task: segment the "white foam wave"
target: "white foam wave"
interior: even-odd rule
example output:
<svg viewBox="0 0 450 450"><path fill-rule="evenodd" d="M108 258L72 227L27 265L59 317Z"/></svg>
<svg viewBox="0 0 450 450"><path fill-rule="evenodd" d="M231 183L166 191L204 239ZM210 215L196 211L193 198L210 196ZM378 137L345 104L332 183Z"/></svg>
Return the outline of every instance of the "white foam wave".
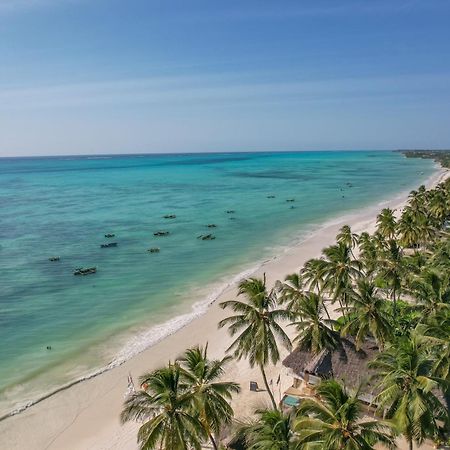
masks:
<svg viewBox="0 0 450 450"><path fill-rule="evenodd" d="M230 280L218 286L203 300L193 304L190 312L179 315L161 324L153 326L147 330L140 332L128 341L109 365L114 366L120 365L134 356L153 346L167 337L173 334L186 326L195 319L204 314L213 303L229 288L235 285L241 280L248 277L261 267L264 262L261 262L256 265L237 274Z"/></svg>
<svg viewBox="0 0 450 450"><path fill-rule="evenodd" d="M258 269L265 262L261 262L256 265L241 272L240 272L227 282L220 285L209 294L204 300L194 303L191 308L191 312L179 315L160 324L153 326L147 330L140 332L128 340L113 360L106 365L72 381L62 385L55 389L47 392L34 400L27 401L21 404L6 414L0 417L0 421L20 413L32 406L37 404L48 398L77 384L103 374L103 373L121 365L133 357L151 347L186 326L196 318L206 313L207 309L221 296L223 292L243 279L248 277Z"/></svg>

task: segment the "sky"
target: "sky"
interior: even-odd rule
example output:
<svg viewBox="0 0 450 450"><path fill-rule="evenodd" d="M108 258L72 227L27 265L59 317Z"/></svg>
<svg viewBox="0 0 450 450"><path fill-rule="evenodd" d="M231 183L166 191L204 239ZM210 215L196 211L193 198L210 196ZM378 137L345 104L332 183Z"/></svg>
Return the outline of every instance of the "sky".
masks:
<svg viewBox="0 0 450 450"><path fill-rule="evenodd" d="M0 0L0 156L79 154L349 149L450 148L450 0L48 0Z"/></svg>

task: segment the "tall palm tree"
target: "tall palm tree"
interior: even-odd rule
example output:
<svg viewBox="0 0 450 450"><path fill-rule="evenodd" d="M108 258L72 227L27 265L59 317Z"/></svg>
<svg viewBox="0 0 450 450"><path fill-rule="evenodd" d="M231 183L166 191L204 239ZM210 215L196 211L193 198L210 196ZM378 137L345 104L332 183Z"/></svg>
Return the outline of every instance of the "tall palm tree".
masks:
<svg viewBox="0 0 450 450"><path fill-rule="evenodd" d="M307 261L304 265L301 271L302 278L304 282L309 285L309 290L318 292L320 295L324 287L325 281L325 269L327 262L323 259L319 259L315 258Z"/></svg>
<svg viewBox="0 0 450 450"><path fill-rule="evenodd" d="M409 284L409 291L414 297L417 303L416 308L423 313L422 318L423 321L440 311L445 309L450 311L450 281L448 275L444 274L433 268L425 268L419 276L413 278Z"/></svg>
<svg viewBox="0 0 450 450"><path fill-rule="evenodd" d="M421 337L430 350L431 355L433 355L434 362L433 365L433 375L448 381L450 381L450 313L447 311L442 311L427 318L427 322L417 325L416 330L417 334ZM450 387L448 384L446 391L450 393Z"/></svg>
<svg viewBox="0 0 450 450"><path fill-rule="evenodd" d="M362 265L362 269L366 276L371 276L376 271L378 264L378 257L379 251L375 240L368 232L363 232L359 237L358 243L359 251L359 259Z"/></svg>
<svg viewBox="0 0 450 450"><path fill-rule="evenodd" d="M176 363L144 375L140 379L145 389L132 394L125 402L121 417L122 423L133 420L144 423L140 427L138 433L138 442L140 450L149 450L158 448L188 450L201 448L201 443L205 440L206 436L203 426L197 415L192 414L193 393L184 382L179 364Z"/></svg>
<svg viewBox="0 0 450 450"><path fill-rule="evenodd" d="M450 266L450 239L447 239L440 242L438 242L433 250L433 253L430 259L430 263L432 266L441 270L447 270Z"/></svg>
<svg viewBox="0 0 450 450"><path fill-rule="evenodd" d="M384 412L386 418L393 420L408 441L410 450L413 450L413 442L420 444L427 438L433 438L438 432L438 421L448 422L448 413L435 394L436 389L444 382L432 375L433 359L421 345L413 334L409 339L404 339L381 353L368 366L376 370L374 377L377 382L376 389L378 393L373 401L378 405L378 409Z"/></svg>
<svg viewBox="0 0 450 450"><path fill-rule="evenodd" d="M387 249L389 245L388 244L389 240L386 239L382 234L377 231L373 234L372 238L376 247L377 251L381 253Z"/></svg>
<svg viewBox="0 0 450 450"><path fill-rule="evenodd" d="M304 290L304 283L301 274L297 273L293 273L286 276L284 282L278 281L276 287L280 294L278 298L280 304L285 304L289 311L296 311L298 304L303 296Z"/></svg>
<svg viewBox="0 0 450 450"><path fill-rule="evenodd" d="M416 250L411 254L404 257L405 272L408 273L408 271L411 275L415 274L418 275L424 269L427 264L428 260L428 255L424 252ZM406 280L408 280L409 276L406 276Z"/></svg>
<svg viewBox="0 0 450 450"><path fill-rule="evenodd" d="M314 354L318 354L322 349L335 349L341 345L339 334L333 329L334 322L330 319L326 319L322 316L325 310L323 302L320 296L316 293L310 291L305 293L304 297L300 303L297 313L300 320L291 324L296 327L298 334L294 341L298 343L300 348L310 351Z"/></svg>
<svg viewBox="0 0 450 450"><path fill-rule="evenodd" d="M420 224L418 223L417 212L412 210L411 207L406 207L403 212L399 221L397 229L400 240L400 244L404 246L409 248L417 246L419 244L421 236Z"/></svg>
<svg viewBox="0 0 450 450"><path fill-rule="evenodd" d="M245 448L249 450L289 450L293 449L295 443L296 437L291 429L291 422L292 418L290 414L275 410L256 410L257 419L248 423L241 425L237 431L236 437L243 440L246 444Z"/></svg>
<svg viewBox="0 0 450 450"><path fill-rule="evenodd" d="M437 235L437 231L434 224L432 219L427 211L417 211L415 220L418 225L418 243L420 247L425 247L430 244L434 241Z"/></svg>
<svg viewBox="0 0 450 450"><path fill-rule="evenodd" d="M343 244L350 248L350 251L353 258L354 258L353 249L357 246L359 237L358 234L352 232L352 231L349 225L346 225L342 226L338 233L336 237L336 240L338 244Z"/></svg>
<svg viewBox="0 0 450 450"><path fill-rule="evenodd" d="M424 185L422 185L417 189L419 190L412 190L408 196L409 200L409 204L412 208L416 209L423 206L423 205L425 199L425 195L426 189Z"/></svg>
<svg viewBox="0 0 450 450"><path fill-rule="evenodd" d="M350 291L350 301L351 305L348 311L348 318L341 331L342 335L351 334L355 336L355 343L358 350L364 342L366 337L370 335L374 337L380 349L384 348L386 341L388 341L392 335L391 326L385 306L385 301L378 294L377 288L372 281L365 279L358 280L356 289Z"/></svg>
<svg viewBox="0 0 450 450"><path fill-rule="evenodd" d="M391 296L393 304L393 314L394 320L397 320L397 305L398 295L401 289L405 270L402 248L401 249L395 240L389 240L387 249L382 256L381 265L382 266L380 271L384 279L388 284L391 291Z"/></svg>
<svg viewBox="0 0 450 450"><path fill-rule="evenodd" d="M358 392L350 394L344 386L334 379L320 382L316 389L317 399L306 399L301 402L297 412L297 418L294 427L298 439L296 448L300 450L368 450L373 449L375 444L379 443L390 449L396 448L392 431L387 423L375 420L363 420L364 414L361 402L358 398Z"/></svg>
<svg viewBox="0 0 450 450"><path fill-rule="evenodd" d="M203 426L215 450L219 448L214 436L219 434L224 425L228 425L231 423L234 413L229 403L233 393L237 393L241 390L238 383L227 381L218 381L223 375L225 366L232 358L228 356L222 359L213 360L209 360L207 356L207 345L203 348L198 346L187 350L178 360L182 368L182 374L187 383L188 387L193 392L193 411L199 414L199 419Z"/></svg>
<svg viewBox="0 0 450 450"><path fill-rule="evenodd" d="M239 359L244 357L248 359L251 367L259 366L268 393L274 409L278 408L266 377L265 368L271 361L275 365L280 358L277 340L289 351L292 347L291 341L282 328L279 322L293 319L294 314L286 309L279 309L277 303L274 291L267 292L265 276L263 279L251 278L240 282L238 295L244 295L245 301L232 300L220 303L220 307L229 308L238 314L226 318L219 322L219 328L229 324L229 331L232 336L239 334L226 351L233 351L235 357Z"/></svg>
<svg viewBox="0 0 450 450"><path fill-rule="evenodd" d="M384 208L381 212L377 217L377 230L386 240L394 239L396 234L396 228L397 224L393 209L388 208Z"/></svg>
<svg viewBox="0 0 450 450"><path fill-rule="evenodd" d="M445 190L439 189L433 190L433 194L430 200L428 210L432 215L436 222L436 225L440 228L442 227L448 215L449 208L448 199Z"/></svg>
<svg viewBox="0 0 450 450"><path fill-rule="evenodd" d="M340 304L341 308L347 308L347 296L348 290L354 280L361 275L361 263L358 261L352 258L350 247L343 243L333 245L324 249L323 252L326 257L326 263L324 266L325 286L333 295L334 300L338 300Z"/></svg>

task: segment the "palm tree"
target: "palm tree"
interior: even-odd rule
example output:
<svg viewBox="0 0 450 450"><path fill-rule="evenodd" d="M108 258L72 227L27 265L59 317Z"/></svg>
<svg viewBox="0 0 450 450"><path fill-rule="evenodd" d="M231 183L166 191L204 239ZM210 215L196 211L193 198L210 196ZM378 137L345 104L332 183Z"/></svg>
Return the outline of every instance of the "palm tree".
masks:
<svg viewBox="0 0 450 450"><path fill-rule="evenodd" d="M357 289L351 291L349 296L351 304L348 311L348 319L341 331L343 337L349 333L355 336L355 343L358 351L364 342L367 336L370 335L374 337L380 349L383 349L387 340L389 340L392 334L391 329L391 325L386 313L385 302L378 294L377 289L372 281L365 279L360 279L357 283Z"/></svg>
<svg viewBox="0 0 450 450"><path fill-rule="evenodd" d="M435 239L437 235L437 231L430 216L429 215L428 211L417 211L415 219L418 225L418 242L419 246L424 247L428 244L431 244Z"/></svg>
<svg viewBox="0 0 450 450"><path fill-rule="evenodd" d="M291 450L294 446L296 437L291 429L291 415L277 410L256 410L257 419L249 423L244 424L237 430L236 437L245 441L245 448L249 450Z"/></svg>
<svg viewBox="0 0 450 450"><path fill-rule="evenodd" d="M306 399L301 402L297 412L297 419L294 423L294 430L298 436L297 449L314 450L368 450L373 449L375 444L380 443L386 447L392 449L396 448L392 431L388 424L380 421L363 419L364 414L361 402L358 398L358 392L350 394L344 386L334 379L320 382L316 389L317 399Z"/></svg>
<svg viewBox="0 0 450 450"><path fill-rule="evenodd" d="M423 314L421 319L424 320L442 310L450 310L450 288L448 275L440 273L439 271L433 268L428 268L423 270L420 276L413 278L409 285L409 292L413 295L417 302L416 309L420 310Z"/></svg>
<svg viewBox="0 0 450 450"><path fill-rule="evenodd" d="M320 294L324 288L325 280L325 273L326 261L323 259L309 259L304 265L301 271L302 278L309 286L309 290L316 291Z"/></svg>
<svg viewBox="0 0 450 450"><path fill-rule="evenodd" d="M353 249L357 246L359 237L357 234L352 232L350 227L349 225L345 225L343 226L342 226L338 233L336 237L336 240L338 244L343 244L350 248L350 252L351 252L353 258L354 258Z"/></svg>
<svg viewBox="0 0 450 450"><path fill-rule="evenodd" d="M279 299L280 304L286 304L287 309L290 311L296 311L299 302L303 296L304 286L303 280L301 274L297 273L292 273L294 274L287 275L284 282L278 281L276 287L280 294Z"/></svg>
<svg viewBox="0 0 450 450"><path fill-rule="evenodd" d="M247 300L243 302L235 300L220 303L220 308L230 308L238 314L226 318L219 322L219 328L229 324L229 331L232 336L240 333L227 350L233 352L235 357L239 359L244 357L248 359L251 367L259 366L263 379L274 409L278 409L268 382L264 368L271 362L275 365L280 359L277 338L286 349L290 350L292 346L291 341L280 325L279 321L292 320L295 314L284 309L277 309L276 293L267 291L265 277L262 279L252 278L242 281L239 286L239 295L244 295Z"/></svg>
<svg viewBox="0 0 450 450"><path fill-rule="evenodd" d="M405 272L412 274L419 274L425 267L428 261L426 253L417 250L412 254L408 255L404 257L403 261L405 266Z"/></svg>
<svg viewBox="0 0 450 450"><path fill-rule="evenodd" d="M300 321L290 324L296 327L298 334L295 340L298 344L300 348L310 351L314 354L318 354L322 349L335 349L341 345L339 334L333 329L334 322L330 319L326 319L322 316L325 311L323 302L321 298L317 293L311 292L307 292L300 303L297 311Z"/></svg>
<svg viewBox="0 0 450 450"><path fill-rule="evenodd" d="M134 393L126 400L121 415L122 423L133 420L144 423L140 427L138 433L139 449L146 450L159 448L187 450L201 448L201 444L206 437L203 425L197 415L192 414L193 393L184 382L179 364L169 364L168 366L144 375L139 379L145 388Z"/></svg>
<svg viewBox="0 0 450 450"><path fill-rule="evenodd" d="M420 344L416 336L412 335L409 339L404 339L381 353L368 366L377 370L373 378L378 381L376 388L379 392L374 400L379 410L384 412L385 417L394 421L409 443L409 449L413 450L413 442L420 444L427 438L431 438L438 433L438 421L448 421L448 414L446 409L433 392L443 384L442 380L433 376L432 372L433 366L433 359Z"/></svg>
<svg viewBox="0 0 450 450"><path fill-rule="evenodd" d="M434 358L433 374L436 376L446 380L450 380L450 314L448 310L444 310L428 317L425 323L419 324L417 327L418 334L422 336L426 345L430 348L431 353ZM450 386L449 385L445 391L450 392Z"/></svg>
<svg viewBox="0 0 450 450"><path fill-rule="evenodd" d="M323 252L327 259L324 267L325 285L333 295L335 300L339 301L341 308L347 308L347 295L348 289L351 285L353 280L361 275L361 263L358 261L352 258L350 246L343 243L339 243L341 244L333 245L323 250Z"/></svg>
<svg viewBox="0 0 450 450"><path fill-rule="evenodd" d="M424 202L426 189L424 185L422 185L418 188L417 192L416 190L412 190L409 195L409 205L414 208L416 209L422 206Z"/></svg>
<svg viewBox="0 0 450 450"><path fill-rule="evenodd" d="M363 232L359 237L358 243L359 251L359 258L366 276L370 276L376 271L378 260L378 253L379 253L375 239L367 232Z"/></svg>
<svg viewBox="0 0 450 450"><path fill-rule="evenodd" d="M223 426L231 423L234 413L229 403L233 393L237 393L241 390L239 386L236 382L222 381L217 381L224 375L224 366L230 361L231 357L229 356L219 360L209 360L207 357L207 345L203 348L198 346L187 350L178 360L182 368L182 374L187 383L188 387L193 392L193 411L199 414L199 419L203 426L214 448L219 449L214 436L219 434Z"/></svg>
<svg viewBox="0 0 450 450"><path fill-rule="evenodd" d="M447 408L450 404L450 313L447 309L429 317L426 324L419 324L415 330L423 340L424 344L429 351L433 359L433 367L432 374L436 377L447 381L443 387L443 391ZM450 428L450 417L448 417L449 421L446 425L447 432Z"/></svg>
<svg viewBox="0 0 450 450"><path fill-rule="evenodd" d="M391 291L391 296L393 303L393 314L394 320L397 320L397 303L398 295L400 291L405 270L403 258L403 254L401 249L395 240L390 240L388 243L388 249L384 252L381 263L382 267L380 271L384 280L388 283Z"/></svg>
<svg viewBox="0 0 450 450"><path fill-rule="evenodd" d="M385 251L388 247L388 240L382 234L377 231L373 234L372 238L376 247L377 251L381 253L381 252Z"/></svg>
<svg viewBox="0 0 450 450"><path fill-rule="evenodd" d="M435 189L429 203L428 211L432 214L435 220L438 227L441 228L443 225L447 217L449 209L448 200L445 190L439 189Z"/></svg>
<svg viewBox="0 0 450 450"><path fill-rule="evenodd" d="M405 247L415 247L419 243L420 239L420 224L418 223L417 212L413 211L410 207L406 207L403 212L401 217L399 221L397 230L400 238L400 243Z"/></svg>
<svg viewBox="0 0 450 450"><path fill-rule="evenodd" d="M450 240L448 239L436 244L435 248L433 249L433 253L430 259L430 263L433 267L444 270L448 269L450 266Z"/></svg>
<svg viewBox="0 0 450 450"><path fill-rule="evenodd" d="M381 212L377 217L377 230L386 240L394 239L396 234L396 228L397 224L393 209L388 208L384 208Z"/></svg>

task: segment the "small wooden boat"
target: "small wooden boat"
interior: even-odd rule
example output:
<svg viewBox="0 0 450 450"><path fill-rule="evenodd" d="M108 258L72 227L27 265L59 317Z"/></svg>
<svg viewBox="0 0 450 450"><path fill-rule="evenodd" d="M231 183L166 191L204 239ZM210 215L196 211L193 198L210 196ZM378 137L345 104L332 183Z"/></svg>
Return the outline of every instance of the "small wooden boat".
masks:
<svg viewBox="0 0 450 450"><path fill-rule="evenodd" d="M164 215L163 217L166 219L175 219L176 217L176 215L171 214L169 215Z"/></svg>
<svg viewBox="0 0 450 450"><path fill-rule="evenodd" d="M54 257L50 257L49 260L49 261L53 262L60 261L60 257L58 256Z"/></svg>
<svg viewBox="0 0 450 450"><path fill-rule="evenodd" d="M208 235L201 235L197 237L197 239L206 240L214 240L215 238L215 236L211 234L206 234Z"/></svg>
<svg viewBox="0 0 450 450"><path fill-rule="evenodd" d="M235 212L235 210L227 210L226 213L229 214L234 214Z"/></svg>
<svg viewBox="0 0 450 450"><path fill-rule="evenodd" d="M154 236L167 236L171 233L168 231L156 231L158 232L153 232Z"/></svg>
<svg viewBox="0 0 450 450"><path fill-rule="evenodd" d="M115 237L115 234L112 233L108 233L104 235L106 239L107 238L111 238Z"/></svg>
<svg viewBox="0 0 450 450"><path fill-rule="evenodd" d="M154 247L155 248L151 248L147 250L148 252L153 253L158 253L160 252L160 248Z"/></svg>
<svg viewBox="0 0 450 450"><path fill-rule="evenodd" d="M101 244L100 247L103 248L117 247L117 242L113 242L109 243Z"/></svg>
<svg viewBox="0 0 450 450"><path fill-rule="evenodd" d="M210 228L215 228L218 226L215 224L208 224L207 227Z"/></svg>
<svg viewBox="0 0 450 450"><path fill-rule="evenodd" d="M92 267L88 268L79 268L75 269L74 274L75 275L82 275L82 276L91 274L95 274L97 269L95 268L97 267Z"/></svg>
<svg viewBox="0 0 450 450"><path fill-rule="evenodd" d="M286 202L295 202L295 199L293 198L291 199L287 199Z"/></svg>
<svg viewBox="0 0 450 450"><path fill-rule="evenodd" d="M267 197L268 199L272 199L275 198L275 195L268 195Z"/></svg>

